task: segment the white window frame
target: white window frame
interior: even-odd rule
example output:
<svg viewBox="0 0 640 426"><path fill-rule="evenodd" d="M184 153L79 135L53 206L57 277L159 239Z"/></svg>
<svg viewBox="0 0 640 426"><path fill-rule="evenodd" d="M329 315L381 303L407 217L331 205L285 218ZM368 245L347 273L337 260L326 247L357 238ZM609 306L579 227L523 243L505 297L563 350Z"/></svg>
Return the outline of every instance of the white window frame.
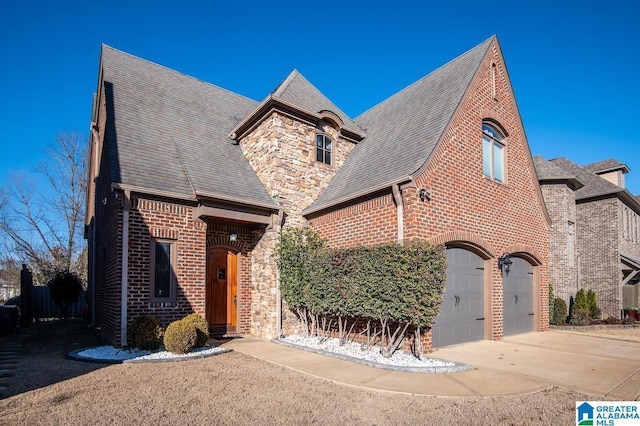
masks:
<svg viewBox="0 0 640 426"><path fill-rule="evenodd" d="M496 127L488 123L482 123L483 167L483 175L488 178L497 182L505 183L506 179L506 147L503 141L503 137ZM496 167L497 162L500 167Z"/></svg>

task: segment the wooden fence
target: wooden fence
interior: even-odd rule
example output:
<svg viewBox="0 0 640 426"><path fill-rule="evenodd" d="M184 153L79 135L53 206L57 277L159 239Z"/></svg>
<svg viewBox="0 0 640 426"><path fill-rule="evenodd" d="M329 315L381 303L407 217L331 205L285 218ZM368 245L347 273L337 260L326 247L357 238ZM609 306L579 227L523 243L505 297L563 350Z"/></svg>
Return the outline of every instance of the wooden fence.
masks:
<svg viewBox="0 0 640 426"><path fill-rule="evenodd" d="M62 316L59 306L51 299L49 288L45 286L31 286L31 301L32 315L34 319L51 318L58 318ZM78 317L82 316L82 309L86 301L86 291L82 290L78 302L71 305L69 317Z"/></svg>

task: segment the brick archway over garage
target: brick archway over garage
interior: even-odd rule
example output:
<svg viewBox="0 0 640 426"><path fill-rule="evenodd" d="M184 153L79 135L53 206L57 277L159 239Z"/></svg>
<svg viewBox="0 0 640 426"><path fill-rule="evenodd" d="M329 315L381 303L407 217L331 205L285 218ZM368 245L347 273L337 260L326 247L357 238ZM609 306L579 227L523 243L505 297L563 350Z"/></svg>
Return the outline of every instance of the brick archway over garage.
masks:
<svg viewBox="0 0 640 426"><path fill-rule="evenodd" d="M430 242L434 244L442 244L448 247L457 247L466 249L474 252L484 259L487 260L495 257L494 255L495 251L489 243L476 234L467 231L455 230L441 234L429 239Z"/></svg>

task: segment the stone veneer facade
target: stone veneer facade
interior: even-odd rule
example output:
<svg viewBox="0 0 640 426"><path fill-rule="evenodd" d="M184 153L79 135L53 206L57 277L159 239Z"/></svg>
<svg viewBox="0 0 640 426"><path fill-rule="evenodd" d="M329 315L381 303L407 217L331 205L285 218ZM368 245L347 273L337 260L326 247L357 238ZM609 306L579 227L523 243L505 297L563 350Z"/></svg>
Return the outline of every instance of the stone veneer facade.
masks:
<svg viewBox="0 0 640 426"><path fill-rule="evenodd" d="M274 226L267 230L252 250L252 305L253 319L251 334L259 337L270 338L277 336L276 322L278 293L277 282L277 267L273 256L278 240L278 233L282 227L306 225L307 221L302 215L302 211L314 202L322 190L326 188L336 172L342 165L355 144L341 137L338 130L328 122L322 120L315 126L279 112L271 112L257 127L239 141L241 149L268 192L281 206L285 214L282 221L275 214L273 218ZM332 165L316 162L316 134L326 134L332 141ZM290 331L298 328L298 322L285 306L282 311L283 315L283 327Z"/></svg>

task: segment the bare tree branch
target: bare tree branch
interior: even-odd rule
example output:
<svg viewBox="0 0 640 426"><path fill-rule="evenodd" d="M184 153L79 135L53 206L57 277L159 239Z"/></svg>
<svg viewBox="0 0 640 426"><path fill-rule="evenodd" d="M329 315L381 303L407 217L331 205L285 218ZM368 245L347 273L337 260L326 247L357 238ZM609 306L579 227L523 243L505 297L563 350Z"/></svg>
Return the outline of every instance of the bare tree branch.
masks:
<svg viewBox="0 0 640 426"><path fill-rule="evenodd" d="M32 265L36 274L43 277L58 271L72 271L81 276L86 276L86 265L80 263L86 254L82 235L86 190L87 160L85 137L81 133L65 132L57 135L55 141L44 150L44 156L33 169L36 174L45 178L41 186L18 177L0 191L0 232L6 236L5 243L7 253Z"/></svg>

